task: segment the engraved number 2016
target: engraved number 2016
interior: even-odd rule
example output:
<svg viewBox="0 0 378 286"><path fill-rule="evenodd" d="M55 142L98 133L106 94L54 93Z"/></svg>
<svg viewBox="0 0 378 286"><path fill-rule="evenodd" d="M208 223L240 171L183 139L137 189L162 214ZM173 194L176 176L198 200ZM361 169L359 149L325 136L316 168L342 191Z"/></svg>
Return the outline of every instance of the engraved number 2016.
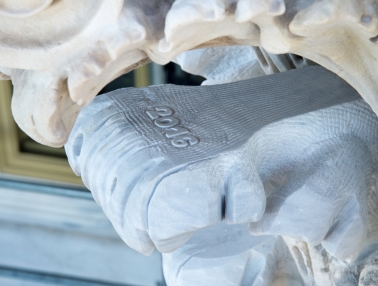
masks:
<svg viewBox="0 0 378 286"><path fill-rule="evenodd" d="M171 139L171 144L175 147L181 148L186 147L189 145L194 145L199 143L199 139L193 135L187 134L191 132L186 128L176 126L181 122L177 117L172 116L174 112L171 108L164 106L154 107L154 110L149 110L145 112L153 121L154 125L160 128L166 129L165 137Z"/></svg>

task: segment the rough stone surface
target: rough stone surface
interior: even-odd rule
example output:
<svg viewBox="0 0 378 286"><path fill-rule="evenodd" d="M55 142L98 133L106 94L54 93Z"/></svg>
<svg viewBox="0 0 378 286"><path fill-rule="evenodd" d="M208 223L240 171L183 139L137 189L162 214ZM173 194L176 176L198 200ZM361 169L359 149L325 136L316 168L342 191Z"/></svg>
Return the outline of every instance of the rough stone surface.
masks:
<svg viewBox="0 0 378 286"><path fill-rule="evenodd" d="M189 283L200 277L209 285L218 285L215 275L229 279L230 284L270 283L274 285L302 283L306 285L375 285L377 281L377 145L377 66L378 2L374 0L334 0L324 1L302 0L163 0L59 1L43 0L23 1L0 1L0 79L12 79L14 90L12 106L14 117L22 129L37 141L55 147L65 144L80 110L91 102L101 88L116 77L151 61L161 64L174 60L186 70L207 77L206 85L220 84L307 66L314 61L342 77L366 100L340 100L320 107L315 104L336 91L307 93L313 89L298 75L289 85L294 96L279 104L259 95L272 89L285 90L281 80L273 80L258 91L256 80L247 93L240 82L229 89L223 85L198 89L168 87L125 91L129 97L121 99L120 92L98 98L82 112L67 147L72 166L89 187L122 238L134 248L148 254L155 246L166 254L166 275L172 285ZM245 261L254 261L255 254L265 262L261 267L244 265L245 273L231 268ZM177 271L175 262L190 257L203 267L194 269L190 262ZM321 87L330 84L314 75L307 83ZM210 100L210 104L203 104L211 92L230 95ZM241 233L241 245L233 244L230 233ZM269 262L279 268L276 273L264 273ZM244 46L194 51L188 50L219 46ZM263 240L246 234L246 224L253 235L269 235ZM210 255L207 261L195 250L201 248ZM217 255L223 255L222 265L213 265ZM276 266L281 260L288 262L288 269ZM264 278L260 281L251 279L250 272ZM207 243L220 236L219 245ZM265 245L271 250L261 251L260 245ZM283 279L277 279L277 273L283 273Z"/></svg>
<svg viewBox="0 0 378 286"><path fill-rule="evenodd" d="M308 67L302 69L231 84L196 87L159 86L142 89L123 89L99 97L82 112L66 147L71 165L76 173L80 175L124 241L138 251L148 254L156 247L163 252L171 252L188 242L196 231L218 224L223 218L227 224L248 224L252 235L281 235L311 246L322 245L326 252L338 261L355 261L364 249L371 246L376 237L375 208L367 202L375 197L377 153L378 119L367 104L345 83L320 67ZM246 98L240 107L231 109L234 94L238 94L239 102ZM277 102L285 98L286 89L292 101ZM280 108L273 108L269 98L274 99ZM297 88L293 90L292 78L296 80ZM294 247L289 250L299 253ZM308 279L315 279L312 273Z"/></svg>
<svg viewBox="0 0 378 286"><path fill-rule="evenodd" d="M247 285L252 286L269 285L292 286L300 286L304 285L293 259L286 245L281 237L271 236L264 236L256 237L249 234L247 226L243 224L237 225L229 225L222 223L196 232L193 236L184 246L171 253L163 254L163 267L167 285L180 285L184 286L188 285Z"/></svg>
<svg viewBox="0 0 378 286"><path fill-rule="evenodd" d="M334 0L324 1L302 0L153 0L112 0L80 1L66 0L62 1L38 0L28 1L0 1L0 79L11 77L15 88L12 106L14 117L21 128L34 139L44 144L57 147L65 143L81 108L87 105L108 82L120 75L151 61L161 64L167 63L181 53L195 48L234 45L260 46L267 52L275 54L293 53L314 61L339 75L355 88L376 113L378 109L376 70L378 22L376 0Z"/></svg>

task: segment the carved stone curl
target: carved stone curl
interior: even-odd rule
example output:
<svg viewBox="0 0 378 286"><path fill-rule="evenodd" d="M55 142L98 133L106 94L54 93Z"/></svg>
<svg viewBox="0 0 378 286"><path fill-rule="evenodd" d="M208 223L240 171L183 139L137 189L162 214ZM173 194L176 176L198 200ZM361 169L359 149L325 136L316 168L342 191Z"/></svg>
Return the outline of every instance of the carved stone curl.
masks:
<svg viewBox="0 0 378 286"><path fill-rule="evenodd" d="M269 235L271 253L258 250L255 238L248 237L244 253L259 253L268 261L288 261L288 267L276 272L288 276L288 283L327 285L367 285L375 280L377 227L377 119L374 113L378 113L376 72L377 66L378 3L374 0L337 0L323 1L301 0L176 0L152 1L148 0L34 1L0 1L0 79L12 79L14 90L12 106L14 117L22 129L37 141L55 147L65 144L81 108L89 104L101 88L114 78L151 61L164 64L174 59L191 72L206 75L208 85L246 79L263 71L273 73L307 64L306 60L296 55L312 60L339 75L357 90L370 106L361 100L346 102L277 119L248 134L243 130L232 135L245 138L228 150L212 148L219 138L207 142L213 153L197 154L196 160L182 161L178 152L173 160L159 143L148 141L141 131L157 132L175 147L199 146L204 142L202 137L185 124L166 130L171 122L187 122L166 105L151 106L147 119L160 131L151 131L149 125L137 120L129 106L120 104L106 96L99 98L85 109L67 147L72 166L83 178L123 239L134 248L144 253L150 253L155 246L163 252L178 251L165 256L165 271L172 284L188 280L188 268L184 267L174 275L170 271L174 268L170 262L189 254L201 259L198 253L184 252L197 237L207 236L210 227L222 229L218 224L223 218L230 224L248 224L253 235ZM202 65L193 65L182 52L197 48L238 45L262 47L255 50L262 69L249 56L236 72L222 66L210 66L202 60L207 51L190 54L197 56ZM242 98L234 95L228 102L231 111L244 104ZM270 102L267 106L268 117L283 108ZM238 50L239 68L251 49ZM262 265L260 274L273 283L276 279ZM230 277L232 283L245 279L246 272ZM130 98L138 98L138 92L128 90ZM154 100L147 88L144 100ZM161 156L151 157L153 147ZM237 113L228 116L237 123ZM223 139L234 137L225 131ZM125 126L122 113L129 116ZM256 122L267 117L260 114ZM215 62L226 56L221 53ZM294 259L287 258L288 250ZM267 53L288 55L274 56ZM187 110L193 107L187 102Z"/></svg>
<svg viewBox="0 0 378 286"><path fill-rule="evenodd" d="M350 88L330 73L326 73L319 67L311 67L256 80L246 87L247 82L198 88L163 86L145 89L127 89L100 96L82 112L66 147L71 165L76 173L80 175L124 241L138 251L148 254L156 247L162 252L171 252L190 242L193 233L224 221L228 224L249 224L250 233L257 236L268 235L288 237L310 247L319 246L337 261L361 261L360 255L373 247L377 238L376 220L376 193L374 175L377 171L376 144L378 137L378 119L367 104ZM296 260L300 275L290 267L283 273L291 273L293 281L319 281L318 268L309 266L311 270L301 271L301 260ZM315 90L319 97L309 105L301 105L302 100L311 99ZM285 78L292 78L297 84L297 94L293 90L294 84L285 85ZM294 257L301 257L299 248L295 245L290 250ZM237 93L241 106L230 108ZM166 264L167 278L176 265ZM328 282L333 281L341 267L336 267ZM276 97L272 97L275 82L280 84ZM275 281L269 274L266 281ZM272 99L278 107L273 107Z"/></svg>
<svg viewBox="0 0 378 286"><path fill-rule="evenodd" d="M312 60L338 74L354 87L370 105L374 111L378 113L376 69L377 48L375 44L378 31L377 2L373 0L332 0L328 1L296 0L240 0L236 1L220 0L203 1L195 0L145 0L141 1L125 0L35 1L26 4L22 1L1 1L0 26L0 70L2 78L11 77L14 85L13 114L20 127L35 140L51 146L62 146L66 141L80 109L89 103L103 86L116 77L150 61L165 64L181 53L194 48L227 45L245 45L260 46L270 53L293 53Z"/></svg>

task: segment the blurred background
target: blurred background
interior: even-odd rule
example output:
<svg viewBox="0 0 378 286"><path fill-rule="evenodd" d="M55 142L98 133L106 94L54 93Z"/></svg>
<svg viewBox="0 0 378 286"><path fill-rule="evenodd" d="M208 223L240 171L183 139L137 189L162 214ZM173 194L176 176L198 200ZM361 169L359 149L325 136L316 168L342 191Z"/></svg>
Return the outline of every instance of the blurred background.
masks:
<svg viewBox="0 0 378 286"><path fill-rule="evenodd" d="M12 86L10 81L0 81L0 286L87 285L120 285L160 286L165 285L160 254L156 251L149 257L144 256L129 248L118 236L98 205L93 200L91 194L69 167L64 148L55 149L38 144L19 129L13 120L10 108ZM141 87L168 83L180 85L200 85L204 78L186 73L177 65L173 63L162 66L152 63L120 77L107 85L99 94L126 87Z"/></svg>

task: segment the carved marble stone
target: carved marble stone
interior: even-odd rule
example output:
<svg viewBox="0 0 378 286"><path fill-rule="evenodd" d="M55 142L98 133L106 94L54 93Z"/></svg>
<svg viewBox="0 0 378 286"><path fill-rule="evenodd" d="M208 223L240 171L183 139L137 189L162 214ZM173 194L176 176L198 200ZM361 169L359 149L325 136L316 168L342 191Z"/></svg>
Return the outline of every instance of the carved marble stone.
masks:
<svg viewBox="0 0 378 286"><path fill-rule="evenodd" d="M44 144L56 147L65 145L72 167L83 179L123 240L137 251L147 254L155 247L164 253L164 271L169 285L344 285L377 285L377 204L377 120L378 106L376 70L377 66L378 4L377 0L140 0L80 1L64 0L0 1L0 79L12 79L14 90L12 109L16 121L27 134ZM164 65L173 60L189 72L206 77L205 86L196 88L167 86L122 90L93 99L109 81L151 61ZM280 72L284 73L253 80L249 78ZM359 99L356 92L334 74L348 82L365 100ZM319 67L305 67L316 63L335 73ZM77 116L84 107L72 132Z"/></svg>
<svg viewBox="0 0 378 286"><path fill-rule="evenodd" d="M312 272L302 270L299 247L291 241L320 248L337 261L360 261L361 253L373 247L377 237L375 203L376 198L375 179L377 159L378 119L374 113L352 88L336 76L320 67L308 67L302 69L230 84L198 87L159 86L142 89L122 89L99 97L81 112L66 148L72 168L80 175L120 235L128 245L145 254L151 253L155 246L160 252L178 251L183 254L193 234L201 230L206 234L208 226L215 226L223 220L229 225L240 224L245 228L248 222L250 233L255 236L270 235L290 238L289 248L301 275L294 275L295 270L282 270L296 281L307 281L305 285L318 278L320 269L307 265ZM210 267L209 278L214 268L209 260L197 265L198 276L193 276L182 267L180 277L175 271L176 255L166 265L166 276L173 281L193 277L180 285L187 285L206 274L206 267ZM241 278L263 286L276 279L272 273L262 280L265 284L244 276L227 274L227 265L233 261L230 254L219 270L237 285L251 285L239 283ZM245 267L246 271L272 271L269 265L255 270ZM335 281L332 273L328 282ZM244 251L253 251L252 245ZM219 285L214 281L207 285Z"/></svg>
<svg viewBox="0 0 378 286"><path fill-rule="evenodd" d="M304 285L294 260L282 237L274 236L250 236L246 224L230 225L223 223L197 231L190 240L182 247L173 252L163 254L164 272L167 285L229 285L243 285L258 286L262 285L291 286L300 286Z"/></svg>
<svg viewBox="0 0 378 286"><path fill-rule="evenodd" d="M11 77L15 88L12 106L14 117L22 129L35 140L51 146L62 146L66 141L80 109L88 104L103 86L116 77L150 61L165 64L184 51L196 48L229 45L241 45L260 46L268 52L276 54L291 53L305 57L323 66L339 75L355 88L374 110L378 113L376 69L377 48L375 44L378 32L377 2L373 0L332 0L324 1L302 0L213 0L206 1L194 0L113 0L79 1L67 0L61 1L35 0L31 1L14 0L0 2L0 70L1 78Z"/></svg>

